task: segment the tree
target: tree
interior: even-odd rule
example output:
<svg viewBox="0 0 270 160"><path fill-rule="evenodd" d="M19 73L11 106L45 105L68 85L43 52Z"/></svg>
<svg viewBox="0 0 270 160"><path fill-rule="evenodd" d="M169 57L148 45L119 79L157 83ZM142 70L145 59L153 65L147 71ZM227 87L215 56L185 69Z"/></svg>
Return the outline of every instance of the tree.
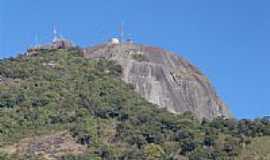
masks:
<svg viewBox="0 0 270 160"><path fill-rule="evenodd" d="M206 136L204 139L204 145L210 147L214 145L215 143L215 138L212 136Z"/></svg>
<svg viewBox="0 0 270 160"><path fill-rule="evenodd" d="M176 131L175 135L175 139L176 141L180 141L185 139L193 137L191 136L193 135L185 130L181 129L180 129Z"/></svg>
<svg viewBox="0 0 270 160"><path fill-rule="evenodd" d="M189 152L191 152L196 149L197 145L196 142L191 139L187 139L184 141L183 142L181 146L181 150L182 148L181 153L185 155L186 154Z"/></svg>

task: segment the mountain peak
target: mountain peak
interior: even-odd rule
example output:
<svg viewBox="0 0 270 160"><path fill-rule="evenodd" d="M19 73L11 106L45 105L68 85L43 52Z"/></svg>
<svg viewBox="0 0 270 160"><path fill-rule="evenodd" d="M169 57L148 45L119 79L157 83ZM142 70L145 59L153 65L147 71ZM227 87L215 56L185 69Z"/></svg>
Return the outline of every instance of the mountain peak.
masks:
<svg viewBox="0 0 270 160"><path fill-rule="evenodd" d="M161 108L165 108L169 111L175 113L182 113L188 111L194 112L197 117L202 118L212 119L219 116L226 117L230 117L231 115L227 107L220 99L211 85L208 79L193 65L183 58L176 55L176 54L157 47L148 46L140 44L126 43L121 43L117 44L111 43L106 43L83 49L84 57L92 59L98 59L102 58L107 59L114 60L121 65L123 69L122 80L130 84L134 85L136 91L150 102L156 104Z"/></svg>

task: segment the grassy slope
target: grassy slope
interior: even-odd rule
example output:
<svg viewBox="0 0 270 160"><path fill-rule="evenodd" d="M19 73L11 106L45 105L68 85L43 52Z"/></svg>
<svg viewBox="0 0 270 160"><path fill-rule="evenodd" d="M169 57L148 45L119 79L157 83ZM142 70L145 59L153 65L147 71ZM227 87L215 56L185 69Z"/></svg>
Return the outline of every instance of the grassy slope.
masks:
<svg viewBox="0 0 270 160"><path fill-rule="evenodd" d="M252 140L252 143L246 146L241 153L239 157L239 160L269 160L270 158L270 138L269 136L267 137L259 137Z"/></svg>

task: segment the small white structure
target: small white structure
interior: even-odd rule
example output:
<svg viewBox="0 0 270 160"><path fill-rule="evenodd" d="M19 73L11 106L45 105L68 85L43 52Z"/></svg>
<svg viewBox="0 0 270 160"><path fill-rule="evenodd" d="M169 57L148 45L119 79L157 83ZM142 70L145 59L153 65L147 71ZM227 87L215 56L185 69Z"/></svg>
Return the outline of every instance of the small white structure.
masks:
<svg viewBox="0 0 270 160"><path fill-rule="evenodd" d="M120 40L117 38L112 38L111 40L111 44L120 44Z"/></svg>

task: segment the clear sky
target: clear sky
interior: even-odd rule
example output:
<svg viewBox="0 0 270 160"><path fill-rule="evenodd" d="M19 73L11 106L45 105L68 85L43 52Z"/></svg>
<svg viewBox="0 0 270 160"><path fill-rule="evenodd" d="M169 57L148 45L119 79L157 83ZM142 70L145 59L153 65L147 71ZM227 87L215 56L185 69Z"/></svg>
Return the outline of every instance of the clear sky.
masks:
<svg viewBox="0 0 270 160"><path fill-rule="evenodd" d="M76 43L82 46L87 46L96 44L104 41L116 35L121 22L124 23L126 34L133 38L137 42L161 47L175 52L183 56L202 70L210 79L217 91L219 96L223 99L237 118L252 118L270 114L270 1L266 0L165 0L137 0L133 1L129 0L0 0L0 58L14 56L18 53L23 52L30 46L37 42L42 43L52 40L52 29L54 24L63 36L72 40Z"/></svg>

